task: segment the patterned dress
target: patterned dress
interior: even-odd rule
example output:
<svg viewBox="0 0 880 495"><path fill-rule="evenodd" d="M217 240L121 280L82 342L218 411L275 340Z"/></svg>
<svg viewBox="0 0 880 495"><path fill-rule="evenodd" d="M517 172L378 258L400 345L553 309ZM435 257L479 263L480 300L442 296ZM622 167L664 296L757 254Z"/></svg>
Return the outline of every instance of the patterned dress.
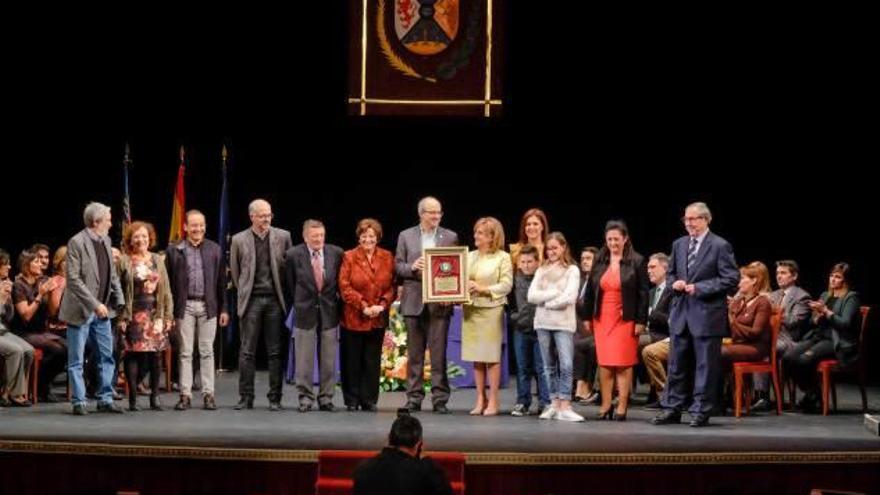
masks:
<svg viewBox="0 0 880 495"><path fill-rule="evenodd" d="M167 335L161 315L156 315L156 292L159 279L159 270L149 261L132 261L133 290L132 305L132 316L125 335L125 352L152 352L164 350L167 344Z"/></svg>

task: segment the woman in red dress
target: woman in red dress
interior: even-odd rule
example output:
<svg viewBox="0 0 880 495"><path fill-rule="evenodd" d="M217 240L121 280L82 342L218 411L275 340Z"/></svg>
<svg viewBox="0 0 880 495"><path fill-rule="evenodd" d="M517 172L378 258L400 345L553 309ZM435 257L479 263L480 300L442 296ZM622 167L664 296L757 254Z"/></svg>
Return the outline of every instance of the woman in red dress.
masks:
<svg viewBox="0 0 880 495"><path fill-rule="evenodd" d="M633 366L637 364L638 335L646 330L649 285L645 258L633 249L624 221L612 220L607 223L605 229L606 244L597 255L584 299L585 325L594 334L600 374L600 385L602 398L599 419L612 419L612 388L616 379L618 387L618 405L613 418L622 421L626 419L629 396L633 380Z"/></svg>

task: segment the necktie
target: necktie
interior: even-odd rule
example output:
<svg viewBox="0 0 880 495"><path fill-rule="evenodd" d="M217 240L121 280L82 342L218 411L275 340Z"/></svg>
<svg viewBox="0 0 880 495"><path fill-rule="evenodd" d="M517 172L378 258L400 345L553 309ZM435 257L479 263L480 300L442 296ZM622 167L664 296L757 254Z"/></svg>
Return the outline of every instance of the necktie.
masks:
<svg viewBox="0 0 880 495"><path fill-rule="evenodd" d="M321 259L318 251L314 251L312 255L312 267L315 280L318 292L321 292L323 284L323 269Z"/></svg>
<svg viewBox="0 0 880 495"><path fill-rule="evenodd" d="M651 304L651 311L653 311L656 307L659 302L660 297L662 294L663 290L659 287L658 286L655 290L654 298Z"/></svg>
<svg viewBox="0 0 880 495"><path fill-rule="evenodd" d="M782 290L782 295L779 302L780 307L784 310L785 308L786 291Z"/></svg>
<svg viewBox="0 0 880 495"><path fill-rule="evenodd" d="M695 261L697 245L697 237L691 237L688 249L687 256L687 268L689 273Z"/></svg>

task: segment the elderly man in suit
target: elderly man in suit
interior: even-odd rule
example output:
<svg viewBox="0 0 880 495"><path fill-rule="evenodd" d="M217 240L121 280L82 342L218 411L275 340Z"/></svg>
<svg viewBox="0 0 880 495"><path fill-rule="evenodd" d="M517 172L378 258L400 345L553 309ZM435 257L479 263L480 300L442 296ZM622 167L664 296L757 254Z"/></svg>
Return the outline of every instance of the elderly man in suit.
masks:
<svg viewBox="0 0 880 495"><path fill-rule="evenodd" d="M116 365L113 356L113 340L111 320L124 302L119 279L112 261L112 252L108 232L112 225L110 207L93 201L87 205L83 214L85 228L68 241L66 284L59 311L59 319L67 323L68 355L68 368L72 389L73 414L78 415L87 415L83 374L84 351L87 339L91 342L99 363L100 388L97 412L123 413L122 409L113 403L113 376Z"/></svg>
<svg viewBox="0 0 880 495"><path fill-rule="evenodd" d="M335 387L336 356L338 348L340 309L340 299L337 280L344 251L340 247L325 243L326 230L322 222L311 219L304 222L302 235L304 242L295 246L287 251L285 269L289 301L293 301L294 314L295 378L300 412L308 412L317 398L319 410L330 412L334 411L333 398ZM319 364L320 368L320 379L319 394L315 396L313 389L314 356L320 340Z"/></svg>
<svg viewBox="0 0 880 495"><path fill-rule="evenodd" d="M793 260L781 260L776 262L776 280L779 288L769 295L771 303L776 307L780 308L782 315L781 325L777 341L777 355L781 356L798 342L810 327L811 311L809 305L811 295L797 284L799 273L799 264ZM754 376L754 386L758 396L757 401L752 405L752 409L759 411L768 411L773 408L769 398L769 376L766 372Z"/></svg>
<svg viewBox="0 0 880 495"><path fill-rule="evenodd" d="M262 199L256 199L249 204L249 214L252 224L250 228L233 236L230 247L230 269L233 283L238 291L238 314L241 321L241 345L239 361L239 386L240 400L234 409L252 409L254 396L255 357L259 338L262 332L267 350L269 370L269 388L268 397L270 411L281 410L282 386L282 329L286 306L282 280L285 253L292 245L291 236L288 231L271 226L272 216L271 204Z"/></svg>
<svg viewBox="0 0 880 495"><path fill-rule="evenodd" d="M672 246L667 283L671 285L673 297L670 309L670 349L668 379L661 403L663 411L651 420L654 425L680 423L682 410L690 399L691 427L707 427L711 413L715 408L720 377L720 358L722 338L729 335L726 298L729 291L737 287L739 276L732 246L724 239L710 231L711 213L706 203L699 202L688 205L683 221L688 234L676 240ZM688 385L691 372L694 376L692 391Z"/></svg>
<svg viewBox="0 0 880 495"><path fill-rule="evenodd" d="M406 408L412 412L421 410L421 403L425 395L423 387L424 357L426 347L430 352L433 411L439 414L449 414L447 404L450 394L447 372L446 350L449 325L452 310L451 306L434 303L424 304L422 300L422 271L424 267L423 248L454 246L458 244L457 233L439 226L442 215L441 203L434 197L425 197L418 202L419 225L400 232L398 239L395 260L395 271L403 286L400 308L407 328L407 340L408 376Z"/></svg>

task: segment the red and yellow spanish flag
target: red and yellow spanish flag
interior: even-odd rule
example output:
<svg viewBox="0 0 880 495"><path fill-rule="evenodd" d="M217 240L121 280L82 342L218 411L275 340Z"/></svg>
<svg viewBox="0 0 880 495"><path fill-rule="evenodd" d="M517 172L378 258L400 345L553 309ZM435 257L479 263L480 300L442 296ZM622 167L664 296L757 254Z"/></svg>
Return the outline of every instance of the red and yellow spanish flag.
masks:
<svg viewBox="0 0 880 495"><path fill-rule="evenodd" d="M185 175L185 154L184 147L180 146L180 163L178 171L172 210L171 224L169 238L169 243L174 243L178 242L184 238L184 233L185 195L184 179Z"/></svg>

